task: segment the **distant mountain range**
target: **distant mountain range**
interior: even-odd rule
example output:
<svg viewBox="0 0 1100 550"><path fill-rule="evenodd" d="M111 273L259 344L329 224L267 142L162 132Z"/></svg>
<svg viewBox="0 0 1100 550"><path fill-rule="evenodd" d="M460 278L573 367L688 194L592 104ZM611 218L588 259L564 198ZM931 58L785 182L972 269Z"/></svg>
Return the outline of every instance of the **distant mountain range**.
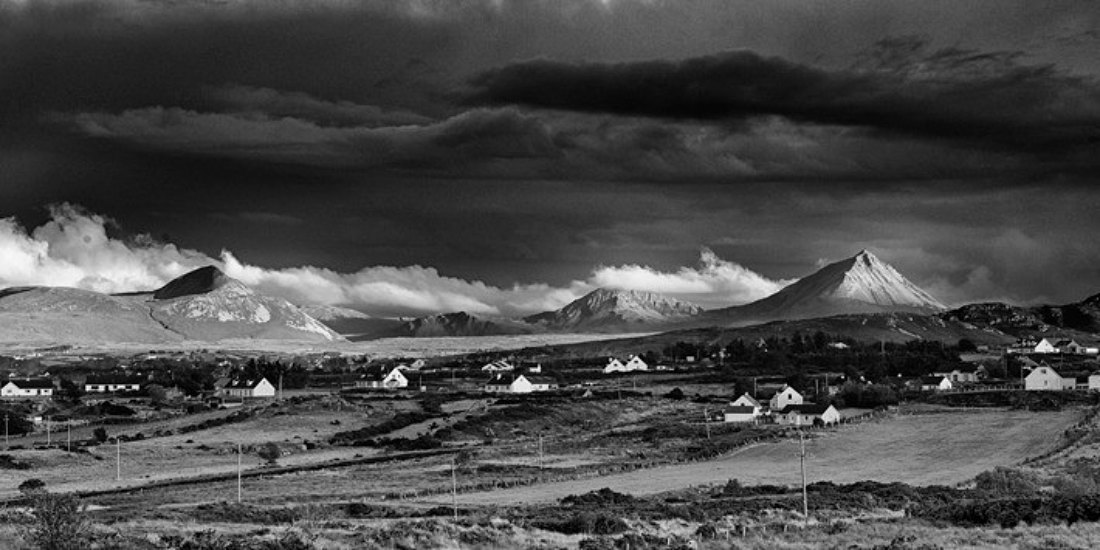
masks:
<svg viewBox="0 0 1100 550"><path fill-rule="evenodd" d="M866 250L850 258L831 264L763 299L745 305L707 311L700 306L657 293L625 290L597 289L557 310L541 313L518 319L499 319L479 318L463 312L433 316L411 321L392 321L355 334L352 339L367 339L388 336L456 336L553 332L602 333L648 332L711 326L742 326L781 320L803 319L844 314L902 312L929 314L943 311L946 307L895 270ZM347 318L325 319L333 328L346 326Z"/></svg>
<svg viewBox="0 0 1100 550"><path fill-rule="evenodd" d="M321 342L399 337L451 337L559 333L663 333L646 341L658 342L673 338L703 339L817 330L858 339L892 340L923 339L954 340L965 338L988 343L1009 341L1019 336L1056 333L1089 340L1100 332L1100 295L1068 305L1023 307L997 303L972 304L951 310L866 250L854 256L828 265L765 298L745 305L709 310L659 293L604 289L595 290L561 308L519 319L496 318L456 312L411 319L376 318L348 308L321 305L298 308L283 299L262 295L211 266L195 270L154 291L112 295L71 288L25 287L0 289L0 342L134 342L147 343L252 339Z"/></svg>
<svg viewBox="0 0 1100 550"><path fill-rule="evenodd" d="M230 278L211 265L188 273L154 291L111 295L71 288L55 287L23 287L0 290L0 342L141 343L164 343L188 341L209 342L231 340L284 340L310 342L329 342L345 340L340 335L284 299L259 294L239 281Z"/></svg>

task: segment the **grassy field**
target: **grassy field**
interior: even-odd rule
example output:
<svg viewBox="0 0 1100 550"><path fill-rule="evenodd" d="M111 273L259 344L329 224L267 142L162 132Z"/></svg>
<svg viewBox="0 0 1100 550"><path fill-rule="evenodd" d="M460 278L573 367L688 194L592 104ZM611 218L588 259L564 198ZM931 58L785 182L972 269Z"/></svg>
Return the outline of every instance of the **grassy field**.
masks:
<svg viewBox="0 0 1100 550"><path fill-rule="evenodd" d="M908 415L841 427L834 431L817 432L807 444L807 467L809 481L827 480L848 483L862 480L899 481L917 485L954 484L964 482L985 470L1016 464L1026 458L1044 453L1056 445L1065 429L1077 421L1081 413L1078 409L1046 413L994 410ZM459 502L470 505L548 502L601 487L632 494L655 494L695 485L720 483L733 478L749 484L796 485L799 481L798 442L789 439L747 447L715 460L674 465L590 479L543 484L534 486L459 495Z"/></svg>

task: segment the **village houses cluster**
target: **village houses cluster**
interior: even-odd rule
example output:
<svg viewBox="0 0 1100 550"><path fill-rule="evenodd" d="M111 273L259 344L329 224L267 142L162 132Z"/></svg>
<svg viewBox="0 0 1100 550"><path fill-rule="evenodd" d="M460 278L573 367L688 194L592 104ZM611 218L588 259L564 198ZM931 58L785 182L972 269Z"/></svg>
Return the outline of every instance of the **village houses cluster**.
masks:
<svg viewBox="0 0 1100 550"><path fill-rule="evenodd" d="M765 405L747 393L732 401L723 411L724 421L740 423L771 423L794 426L833 425L841 421L839 411L832 405L805 402L803 396L792 387L786 385L769 399Z"/></svg>

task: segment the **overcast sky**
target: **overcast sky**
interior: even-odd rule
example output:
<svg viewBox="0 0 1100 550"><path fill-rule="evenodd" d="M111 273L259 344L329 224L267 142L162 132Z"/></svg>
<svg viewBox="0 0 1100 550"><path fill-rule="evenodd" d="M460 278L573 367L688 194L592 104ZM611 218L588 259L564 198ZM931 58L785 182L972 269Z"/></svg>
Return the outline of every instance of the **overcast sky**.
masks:
<svg viewBox="0 0 1100 550"><path fill-rule="evenodd" d="M190 268L213 261L244 281L301 303L340 304L383 316L466 310L487 315L523 314L557 307L597 286L661 291L713 308L757 299L824 264L868 248L947 304L993 300L1066 303L1100 292L1100 15L1100 5L1091 1L581 0L223 0L0 0L0 284L62 284L110 291L154 287Z"/></svg>

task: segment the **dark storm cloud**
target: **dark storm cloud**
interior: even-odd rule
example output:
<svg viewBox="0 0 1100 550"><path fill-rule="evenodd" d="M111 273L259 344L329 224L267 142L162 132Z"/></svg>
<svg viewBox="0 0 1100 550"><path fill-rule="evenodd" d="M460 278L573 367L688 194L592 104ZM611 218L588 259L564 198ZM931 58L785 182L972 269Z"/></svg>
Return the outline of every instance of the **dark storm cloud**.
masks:
<svg viewBox="0 0 1100 550"><path fill-rule="evenodd" d="M484 72L472 79L471 103L495 105L514 104L550 109L683 120L714 121L735 126L760 117L778 116L801 123L869 128L888 132L936 138L962 139L1032 150L1094 149L1100 139L1100 87L1094 79L1064 74L1051 65L1021 65L1012 54L943 50L924 56L921 43L908 52L893 46L890 57L873 69L827 69L744 50L687 59L615 63L571 63L549 60L524 61Z"/></svg>

